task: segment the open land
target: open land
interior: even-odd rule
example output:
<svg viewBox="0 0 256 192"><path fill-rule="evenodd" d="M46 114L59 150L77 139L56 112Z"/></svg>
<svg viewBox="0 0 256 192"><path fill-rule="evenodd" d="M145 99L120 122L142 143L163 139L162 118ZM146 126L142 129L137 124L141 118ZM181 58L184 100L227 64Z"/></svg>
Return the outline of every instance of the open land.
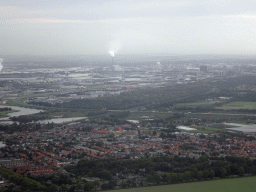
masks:
<svg viewBox="0 0 256 192"><path fill-rule="evenodd" d="M129 189L115 190L112 192L138 192L144 191L147 192L153 192L157 191L166 192L182 192L180 191L189 192L239 192L243 191L248 192L254 192L256 189L256 177L247 177L243 178L238 178L230 179L216 180L199 182L191 183L176 184L170 185L157 186L138 188Z"/></svg>
<svg viewBox="0 0 256 192"><path fill-rule="evenodd" d="M217 109L230 110L237 109L235 110L239 109L243 109L254 110L256 109L256 102L232 102L227 104L226 104L220 107L217 107Z"/></svg>

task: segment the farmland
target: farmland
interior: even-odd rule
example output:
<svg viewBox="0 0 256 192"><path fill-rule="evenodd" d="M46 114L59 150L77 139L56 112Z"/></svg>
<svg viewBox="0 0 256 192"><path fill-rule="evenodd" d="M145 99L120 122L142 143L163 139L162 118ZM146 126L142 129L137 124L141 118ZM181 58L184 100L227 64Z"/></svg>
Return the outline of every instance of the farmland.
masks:
<svg viewBox="0 0 256 192"><path fill-rule="evenodd" d="M256 108L256 102L232 102L230 103L229 103L219 107L217 107L217 109L230 110L236 110L240 109L255 110Z"/></svg>
<svg viewBox="0 0 256 192"><path fill-rule="evenodd" d="M189 103L180 103L175 106L178 108L180 108L185 106L186 107L190 108L203 107L208 106L206 107L217 105L215 104L220 104L224 103L224 101L218 100L203 100L201 101Z"/></svg>
<svg viewBox="0 0 256 192"><path fill-rule="evenodd" d="M119 190L115 190L115 192L144 192L142 191L151 192L159 191L164 192L178 192L182 191L197 192L235 192L246 191L244 192L256 191L256 177L243 177L245 178L225 179L209 181L197 182L192 183L176 184L170 185L156 186L140 188L127 189Z"/></svg>

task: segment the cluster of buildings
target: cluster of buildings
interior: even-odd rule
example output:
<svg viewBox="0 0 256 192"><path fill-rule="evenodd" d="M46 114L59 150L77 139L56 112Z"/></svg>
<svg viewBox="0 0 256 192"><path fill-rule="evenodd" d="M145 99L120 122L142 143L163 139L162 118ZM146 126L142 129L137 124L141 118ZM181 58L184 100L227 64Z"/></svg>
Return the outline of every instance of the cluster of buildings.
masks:
<svg viewBox="0 0 256 192"><path fill-rule="evenodd" d="M222 59L217 60L213 59L172 57L161 58L150 60L146 58L120 58L116 58L115 63L110 63L106 58L92 62L88 60L82 60L78 62L74 62L66 59L57 61L53 58L45 61L38 58L28 58L21 63L19 59L15 60L11 60L5 59L5 66L0 74L0 81L4 82L0 87L0 98L9 97L27 97L30 99L26 102L47 102L51 104L62 103L71 99L79 99L92 98L102 96L119 94L139 87L162 87L166 85L192 83L198 81L213 81L231 76L249 74L253 75L256 74L256 70L255 66L245 60L241 61Z"/></svg>
<svg viewBox="0 0 256 192"><path fill-rule="evenodd" d="M184 132L161 132L150 129L137 124L126 124L117 126L85 122L85 123L76 122L57 126L52 129L41 128L41 129L28 132L16 132L9 134L1 131L0 138L4 144L0 150L0 166L4 167L23 175L40 176L46 176L68 174L63 167L70 165L76 165L79 160L94 159L121 158L128 158L133 159L147 157L171 156L198 158L202 155L217 156L235 156L256 158L256 148L255 133L236 133L236 135L228 129L222 132L207 134ZM113 179L115 179L118 187L126 184L130 180L134 180L134 183L142 182L146 180L146 176L143 176L143 169L141 174L113 175ZM80 178L80 180L92 181L96 178L87 178ZM107 181L97 178L101 185ZM3 183L0 187L8 185L7 183Z"/></svg>
<svg viewBox="0 0 256 192"><path fill-rule="evenodd" d="M202 154L223 156L230 155L245 157L256 157L256 141L245 137L234 136L224 133L203 134L199 133L181 132L167 133L169 134L152 132L145 128L134 126L128 124L119 126L106 125L83 123L71 123L73 124L59 126L52 129L42 129L31 132L16 132L12 134L2 133L1 138L6 145L1 149L0 156L0 165L8 168L20 170L19 172L26 170L25 174L29 173L32 175L44 174L48 175L63 172L62 167L67 165L76 163L81 159L118 158L129 158L152 157L165 155L172 156L186 156L198 158ZM248 136L253 136L251 132Z"/></svg>

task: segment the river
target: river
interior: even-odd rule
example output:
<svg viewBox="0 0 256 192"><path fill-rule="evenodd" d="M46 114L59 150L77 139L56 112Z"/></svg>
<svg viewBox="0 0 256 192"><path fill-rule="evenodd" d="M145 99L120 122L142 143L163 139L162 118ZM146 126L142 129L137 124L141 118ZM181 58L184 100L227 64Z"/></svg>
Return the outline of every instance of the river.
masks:
<svg viewBox="0 0 256 192"><path fill-rule="evenodd" d="M19 116L22 115L28 115L38 113L43 112L43 110L34 109L21 107L16 106L0 105L0 108L8 107L12 109L13 110L17 110L17 112L15 112L7 114L8 116L8 117L0 118L0 121L4 121L9 120L9 117Z"/></svg>
<svg viewBox="0 0 256 192"><path fill-rule="evenodd" d="M12 124L13 122L14 121L9 121L10 116L11 117L23 115L28 115L43 112L43 110L34 109L21 107L14 106L0 105L0 108L9 107L13 109L11 110L17 110L17 112L10 113L9 112L8 117L0 118L0 124ZM50 119L38 121L36 122L43 124L52 123L52 122L56 124L67 122L69 122L84 119L88 119L85 117L73 117L69 118L62 118Z"/></svg>

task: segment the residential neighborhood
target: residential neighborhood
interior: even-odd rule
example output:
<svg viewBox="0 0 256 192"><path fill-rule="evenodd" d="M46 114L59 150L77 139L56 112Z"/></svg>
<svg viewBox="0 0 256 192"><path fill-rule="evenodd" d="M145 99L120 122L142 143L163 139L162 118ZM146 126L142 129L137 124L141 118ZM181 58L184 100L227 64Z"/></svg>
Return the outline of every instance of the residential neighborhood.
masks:
<svg viewBox="0 0 256 192"><path fill-rule="evenodd" d="M251 133L235 133L228 130L224 130L220 132L209 134L195 133L178 131L166 133L162 132L150 131L149 128L143 127L139 124L110 125L85 122L74 122L68 124L56 125L51 129L43 128L28 132L16 132L9 134L2 132L0 138L3 142L5 146L0 149L0 165L8 169L25 176L46 176L66 174L70 174L65 169L66 166L75 165L81 160L100 159L133 159L164 156L175 157L188 157L193 159L197 159L203 155L224 157L227 156L234 156L256 158L256 145L255 134ZM139 176L135 174L128 176L134 178L140 177L139 181L146 180L146 177ZM116 177L117 182L117 186L122 184L120 177ZM101 183L106 182L99 178L95 178ZM77 178L77 181L82 181L82 178ZM90 181L96 179L88 177Z"/></svg>

